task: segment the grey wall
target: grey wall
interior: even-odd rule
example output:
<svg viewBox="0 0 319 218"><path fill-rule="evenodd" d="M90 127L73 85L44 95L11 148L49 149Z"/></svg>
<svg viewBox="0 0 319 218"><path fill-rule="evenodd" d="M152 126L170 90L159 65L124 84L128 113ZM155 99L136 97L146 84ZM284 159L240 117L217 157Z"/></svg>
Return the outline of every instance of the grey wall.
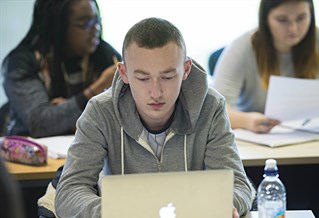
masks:
<svg viewBox="0 0 319 218"><path fill-rule="evenodd" d="M18 44L25 35L29 28L31 23L32 17L33 8L35 0L0 0L0 63L2 64L3 59L8 53L12 49ZM4 104L8 100L3 89L2 84L3 83L2 72L0 75L0 106Z"/></svg>

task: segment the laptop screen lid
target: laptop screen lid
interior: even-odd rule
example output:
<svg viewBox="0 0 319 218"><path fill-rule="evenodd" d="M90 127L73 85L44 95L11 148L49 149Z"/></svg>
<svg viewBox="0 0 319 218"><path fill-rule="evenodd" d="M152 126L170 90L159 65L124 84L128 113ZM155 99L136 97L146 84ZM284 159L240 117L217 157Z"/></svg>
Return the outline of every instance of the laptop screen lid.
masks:
<svg viewBox="0 0 319 218"><path fill-rule="evenodd" d="M190 218L199 217L203 218L222 217L232 217L233 199L233 184L234 178L232 170L206 170L204 171L174 172L139 174L133 174L105 176L102 181L102 200L101 204L102 218L124 218L128 217L139 218Z"/></svg>

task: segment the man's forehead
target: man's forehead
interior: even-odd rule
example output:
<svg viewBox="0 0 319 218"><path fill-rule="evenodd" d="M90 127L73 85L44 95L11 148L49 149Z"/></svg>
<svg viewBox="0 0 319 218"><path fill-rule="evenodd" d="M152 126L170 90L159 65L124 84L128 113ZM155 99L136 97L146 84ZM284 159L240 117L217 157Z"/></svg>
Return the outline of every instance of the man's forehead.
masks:
<svg viewBox="0 0 319 218"><path fill-rule="evenodd" d="M168 48L176 50L182 50L177 44L173 42L169 42L166 44L162 46L154 47L150 48L146 46L140 46L135 42L133 42L129 44L125 50L124 48L124 53L131 52L137 50L143 50L147 51L156 50L160 50L166 48Z"/></svg>

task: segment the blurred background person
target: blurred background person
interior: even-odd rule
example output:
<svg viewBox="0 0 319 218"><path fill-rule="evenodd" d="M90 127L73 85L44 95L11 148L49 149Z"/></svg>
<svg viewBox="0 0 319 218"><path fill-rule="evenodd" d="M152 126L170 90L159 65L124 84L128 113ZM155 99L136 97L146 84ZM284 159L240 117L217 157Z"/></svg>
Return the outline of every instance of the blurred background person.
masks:
<svg viewBox="0 0 319 218"><path fill-rule="evenodd" d="M318 50L319 40L319 32L316 26L315 21L314 5L312 0L261 0L259 12L259 25L257 29L249 32L234 41L228 46L224 50L217 63L214 73L213 86L225 96L228 104L227 108L230 118L232 128L244 128L259 133L265 133L270 131L272 127L280 123L280 121L268 118L264 114L267 91L270 75L276 75L299 78L318 79L319 75L319 54Z"/></svg>
<svg viewBox="0 0 319 218"><path fill-rule="evenodd" d="M19 186L11 175L9 174L1 157L0 158L0 211L0 217L3 218L10 217L19 218L23 218L25 217L23 204Z"/></svg>
<svg viewBox="0 0 319 218"><path fill-rule="evenodd" d="M53 0L37 0L34 5L33 20L29 31L20 43L5 58L2 65L2 72L4 76L4 88L9 101L9 117L5 127L5 135L26 135L34 137L42 137L73 133L76 121L84 109L88 100L93 96L100 93L110 87L116 67L117 60L121 60L120 54L109 44L101 39L102 28L100 14L96 0L63 0L59 1Z"/></svg>

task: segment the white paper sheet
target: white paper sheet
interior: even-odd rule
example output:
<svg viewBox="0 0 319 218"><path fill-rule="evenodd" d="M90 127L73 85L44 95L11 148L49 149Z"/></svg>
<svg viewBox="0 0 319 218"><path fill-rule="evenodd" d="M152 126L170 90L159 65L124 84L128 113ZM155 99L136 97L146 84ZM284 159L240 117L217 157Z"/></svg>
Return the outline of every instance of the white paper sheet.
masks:
<svg viewBox="0 0 319 218"><path fill-rule="evenodd" d="M265 116L283 121L301 119L307 119L312 118L319 117L319 80L307 79L300 79L288 77L275 76L271 76L270 81L267 97L265 111Z"/></svg>
<svg viewBox="0 0 319 218"><path fill-rule="evenodd" d="M311 133L308 132L295 130L291 128L287 128L280 126L275 126L269 133L263 134L259 134L252 132L248 130L240 129L234 129L235 137L237 139L250 142L256 143L261 145L265 145L271 147L276 147L280 146L296 144L311 141L319 140L319 134Z"/></svg>
<svg viewBox="0 0 319 218"><path fill-rule="evenodd" d="M34 139L36 138L29 138L31 139L34 141L35 141L40 144L46 145L48 148L48 156L55 159L64 158L66 157L68 149L74 139L74 135L70 135L66 136L58 136L41 138Z"/></svg>
<svg viewBox="0 0 319 218"><path fill-rule="evenodd" d="M286 128L290 128L298 130L312 133L316 133L319 134L319 117L316 118L311 119L307 119L297 120L283 122L279 125L286 127Z"/></svg>

